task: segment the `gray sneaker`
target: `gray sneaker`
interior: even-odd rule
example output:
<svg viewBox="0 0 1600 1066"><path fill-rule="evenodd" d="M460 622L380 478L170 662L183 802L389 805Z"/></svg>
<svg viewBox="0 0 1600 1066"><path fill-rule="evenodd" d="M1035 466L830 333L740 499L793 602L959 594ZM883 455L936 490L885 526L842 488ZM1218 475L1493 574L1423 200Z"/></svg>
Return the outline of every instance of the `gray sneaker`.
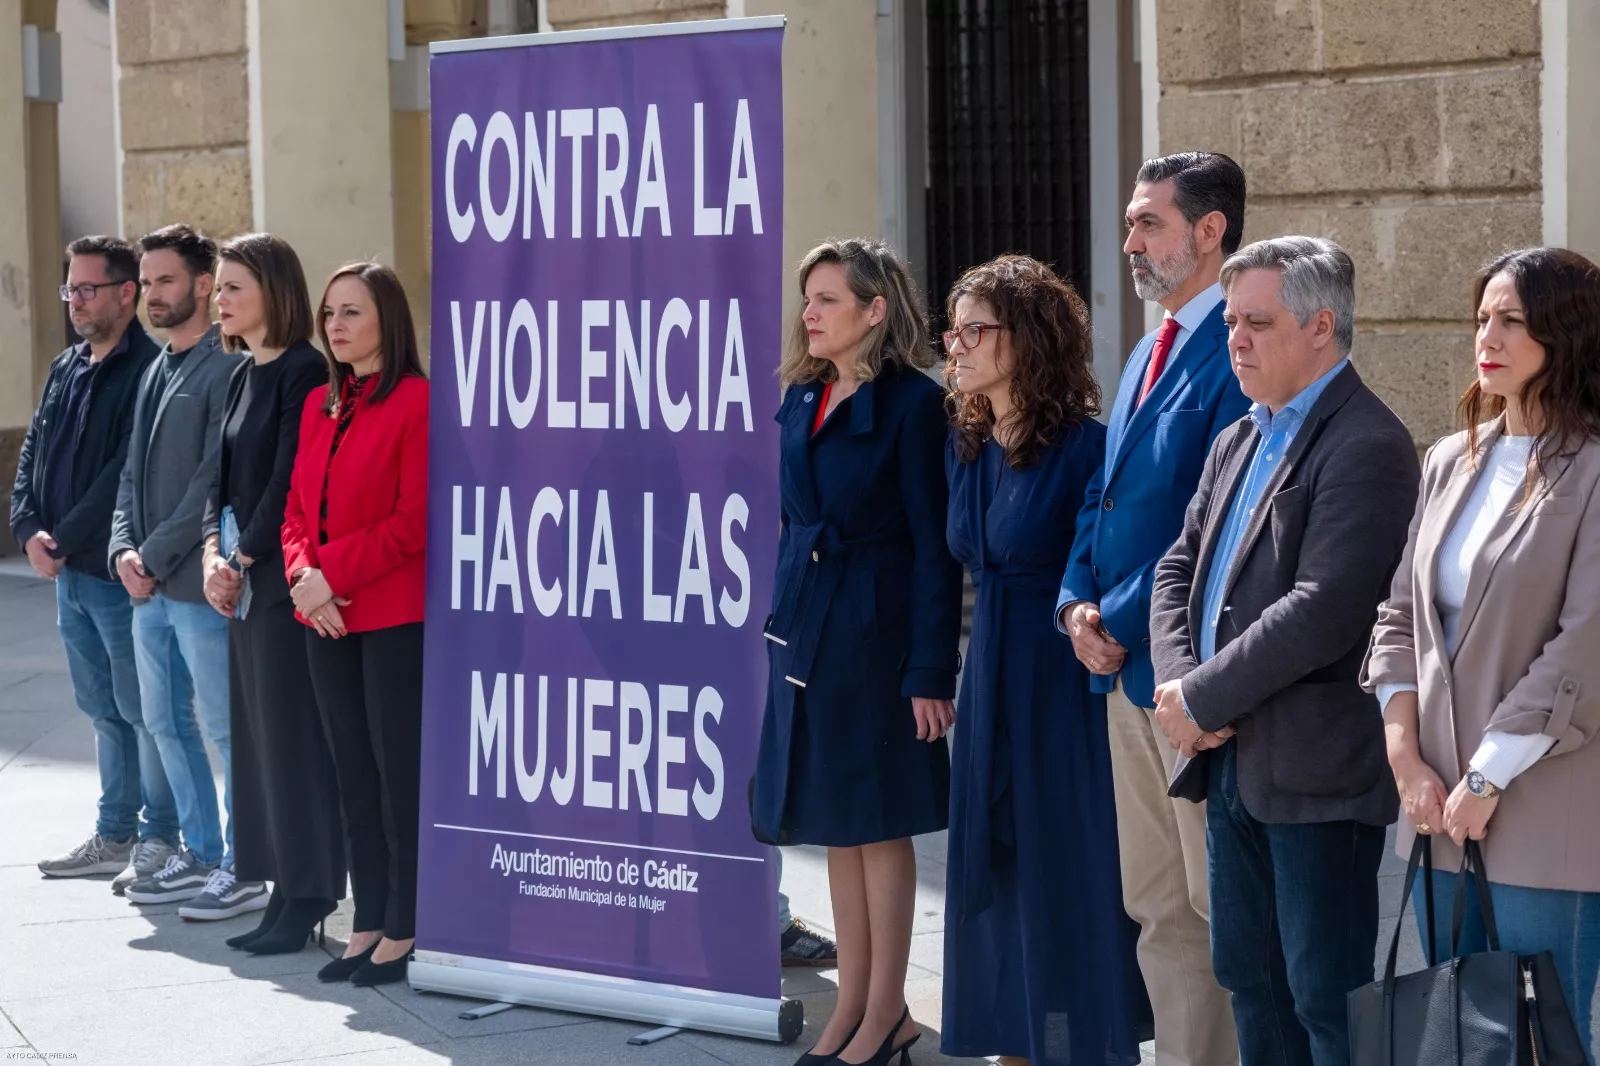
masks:
<svg viewBox="0 0 1600 1066"><path fill-rule="evenodd" d="M201 894L216 866L201 863L186 849L180 853L173 855L158 873L137 880L127 887L125 894L128 900L137 904L159 904L185 902Z"/></svg>
<svg viewBox="0 0 1600 1066"><path fill-rule="evenodd" d="M137 880L153 876L160 871L176 853L175 849L163 840L153 838L136 843L128 864L111 883L113 894L124 895L126 888Z"/></svg>
<svg viewBox="0 0 1600 1066"><path fill-rule="evenodd" d="M211 873L203 892L178 908L180 918L195 921L210 921L226 919L267 908L270 893L265 883L257 881L246 882L238 880L231 869L219 868Z"/></svg>
<svg viewBox="0 0 1600 1066"><path fill-rule="evenodd" d="M64 855L39 862L38 867L42 874L49 877L82 877L118 873L125 867L134 848L134 837L121 841L108 840L96 832L86 841Z"/></svg>

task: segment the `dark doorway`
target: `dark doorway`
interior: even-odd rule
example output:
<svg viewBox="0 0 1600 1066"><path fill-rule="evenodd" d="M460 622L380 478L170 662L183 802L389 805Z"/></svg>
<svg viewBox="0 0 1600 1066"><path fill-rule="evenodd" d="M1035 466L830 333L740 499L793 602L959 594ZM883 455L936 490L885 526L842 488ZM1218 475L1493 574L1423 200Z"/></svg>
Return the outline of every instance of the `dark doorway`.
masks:
<svg viewBox="0 0 1600 1066"><path fill-rule="evenodd" d="M944 328L943 296L965 268L1007 252L1025 253L1050 264L1084 294L1090 292L1088 0L926 0L927 109L926 276L936 330Z"/></svg>

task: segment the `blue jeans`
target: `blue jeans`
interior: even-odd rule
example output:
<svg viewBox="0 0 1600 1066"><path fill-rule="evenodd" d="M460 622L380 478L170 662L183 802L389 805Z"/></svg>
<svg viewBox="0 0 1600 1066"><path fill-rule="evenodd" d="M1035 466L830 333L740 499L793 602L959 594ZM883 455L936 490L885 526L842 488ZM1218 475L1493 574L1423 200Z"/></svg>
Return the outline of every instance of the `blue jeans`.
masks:
<svg viewBox="0 0 1600 1066"><path fill-rule="evenodd" d="M228 813L226 839L222 833L214 777L204 741L209 740L217 748L224 771L224 812L231 812L231 771L227 619L208 605L169 599L158 592L147 602L133 608L133 632L139 685L146 724L156 744L174 796L186 846L202 864L232 864L232 818Z"/></svg>
<svg viewBox="0 0 1600 1066"><path fill-rule="evenodd" d="M1377 876L1384 846L1385 828L1348 821L1301 824L1264 824L1244 808L1237 785L1235 742L1213 753L1208 795L1207 833L1213 967L1220 985L1231 993L1242 1066L1350 1066L1346 1000L1348 992L1374 980L1374 955L1379 919Z"/></svg>
<svg viewBox="0 0 1600 1066"><path fill-rule="evenodd" d="M1501 948L1523 954L1551 951L1567 1002L1592 1064L1597 1056L1592 1033L1592 1005L1600 972L1600 894L1521 887L1490 882L1490 892ZM1458 874L1434 871L1434 921L1437 949L1441 959L1449 957L1451 920ZM1489 950L1477 896L1469 884L1459 955ZM1419 876L1413 892L1413 903L1425 957L1427 950L1423 879Z"/></svg>
<svg viewBox="0 0 1600 1066"><path fill-rule="evenodd" d="M64 567L56 582L58 621L77 705L93 722L101 789L96 832L109 840L124 840L137 834L139 840L161 839L175 846L180 839L176 805L155 744L143 721L138 679L134 665L130 599L122 585Z"/></svg>

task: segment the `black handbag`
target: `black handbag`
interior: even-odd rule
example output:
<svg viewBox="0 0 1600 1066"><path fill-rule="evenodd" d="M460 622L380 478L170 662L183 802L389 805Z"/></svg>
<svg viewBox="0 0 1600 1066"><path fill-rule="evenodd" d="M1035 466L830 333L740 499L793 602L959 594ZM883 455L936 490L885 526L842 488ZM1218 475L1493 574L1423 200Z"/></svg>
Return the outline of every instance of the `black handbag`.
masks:
<svg viewBox="0 0 1600 1066"><path fill-rule="evenodd" d="M1352 1062L1368 1066L1587 1066L1587 1059L1549 951L1529 956L1501 950L1481 850L1476 842L1468 840L1452 911L1450 959L1439 963L1433 934L1432 859L1429 837L1419 834L1408 863L1401 910L1382 979L1348 994L1348 1024ZM1428 969L1397 977L1395 973L1401 932L1419 865L1424 870ZM1458 952L1470 881L1478 895L1489 951L1462 956Z"/></svg>

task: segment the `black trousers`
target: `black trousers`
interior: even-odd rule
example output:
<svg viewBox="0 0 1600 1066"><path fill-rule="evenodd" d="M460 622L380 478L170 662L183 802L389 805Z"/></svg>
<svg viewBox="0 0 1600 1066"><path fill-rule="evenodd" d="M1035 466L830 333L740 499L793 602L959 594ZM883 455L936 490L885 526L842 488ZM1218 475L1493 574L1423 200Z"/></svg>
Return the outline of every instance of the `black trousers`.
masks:
<svg viewBox="0 0 1600 1066"><path fill-rule="evenodd" d="M304 625L296 621L290 600L267 604L257 601L245 619L229 621L231 749L235 870L241 880L271 880L288 899L339 900L346 894L345 844L339 829L340 808L335 770L326 733L309 677Z"/></svg>
<svg viewBox="0 0 1600 1066"><path fill-rule="evenodd" d="M309 630L306 636L311 679L332 749L341 798L355 907L353 930L359 932L380 931L391 940L414 938L418 847L422 688L423 624L415 623L329 639Z"/></svg>

